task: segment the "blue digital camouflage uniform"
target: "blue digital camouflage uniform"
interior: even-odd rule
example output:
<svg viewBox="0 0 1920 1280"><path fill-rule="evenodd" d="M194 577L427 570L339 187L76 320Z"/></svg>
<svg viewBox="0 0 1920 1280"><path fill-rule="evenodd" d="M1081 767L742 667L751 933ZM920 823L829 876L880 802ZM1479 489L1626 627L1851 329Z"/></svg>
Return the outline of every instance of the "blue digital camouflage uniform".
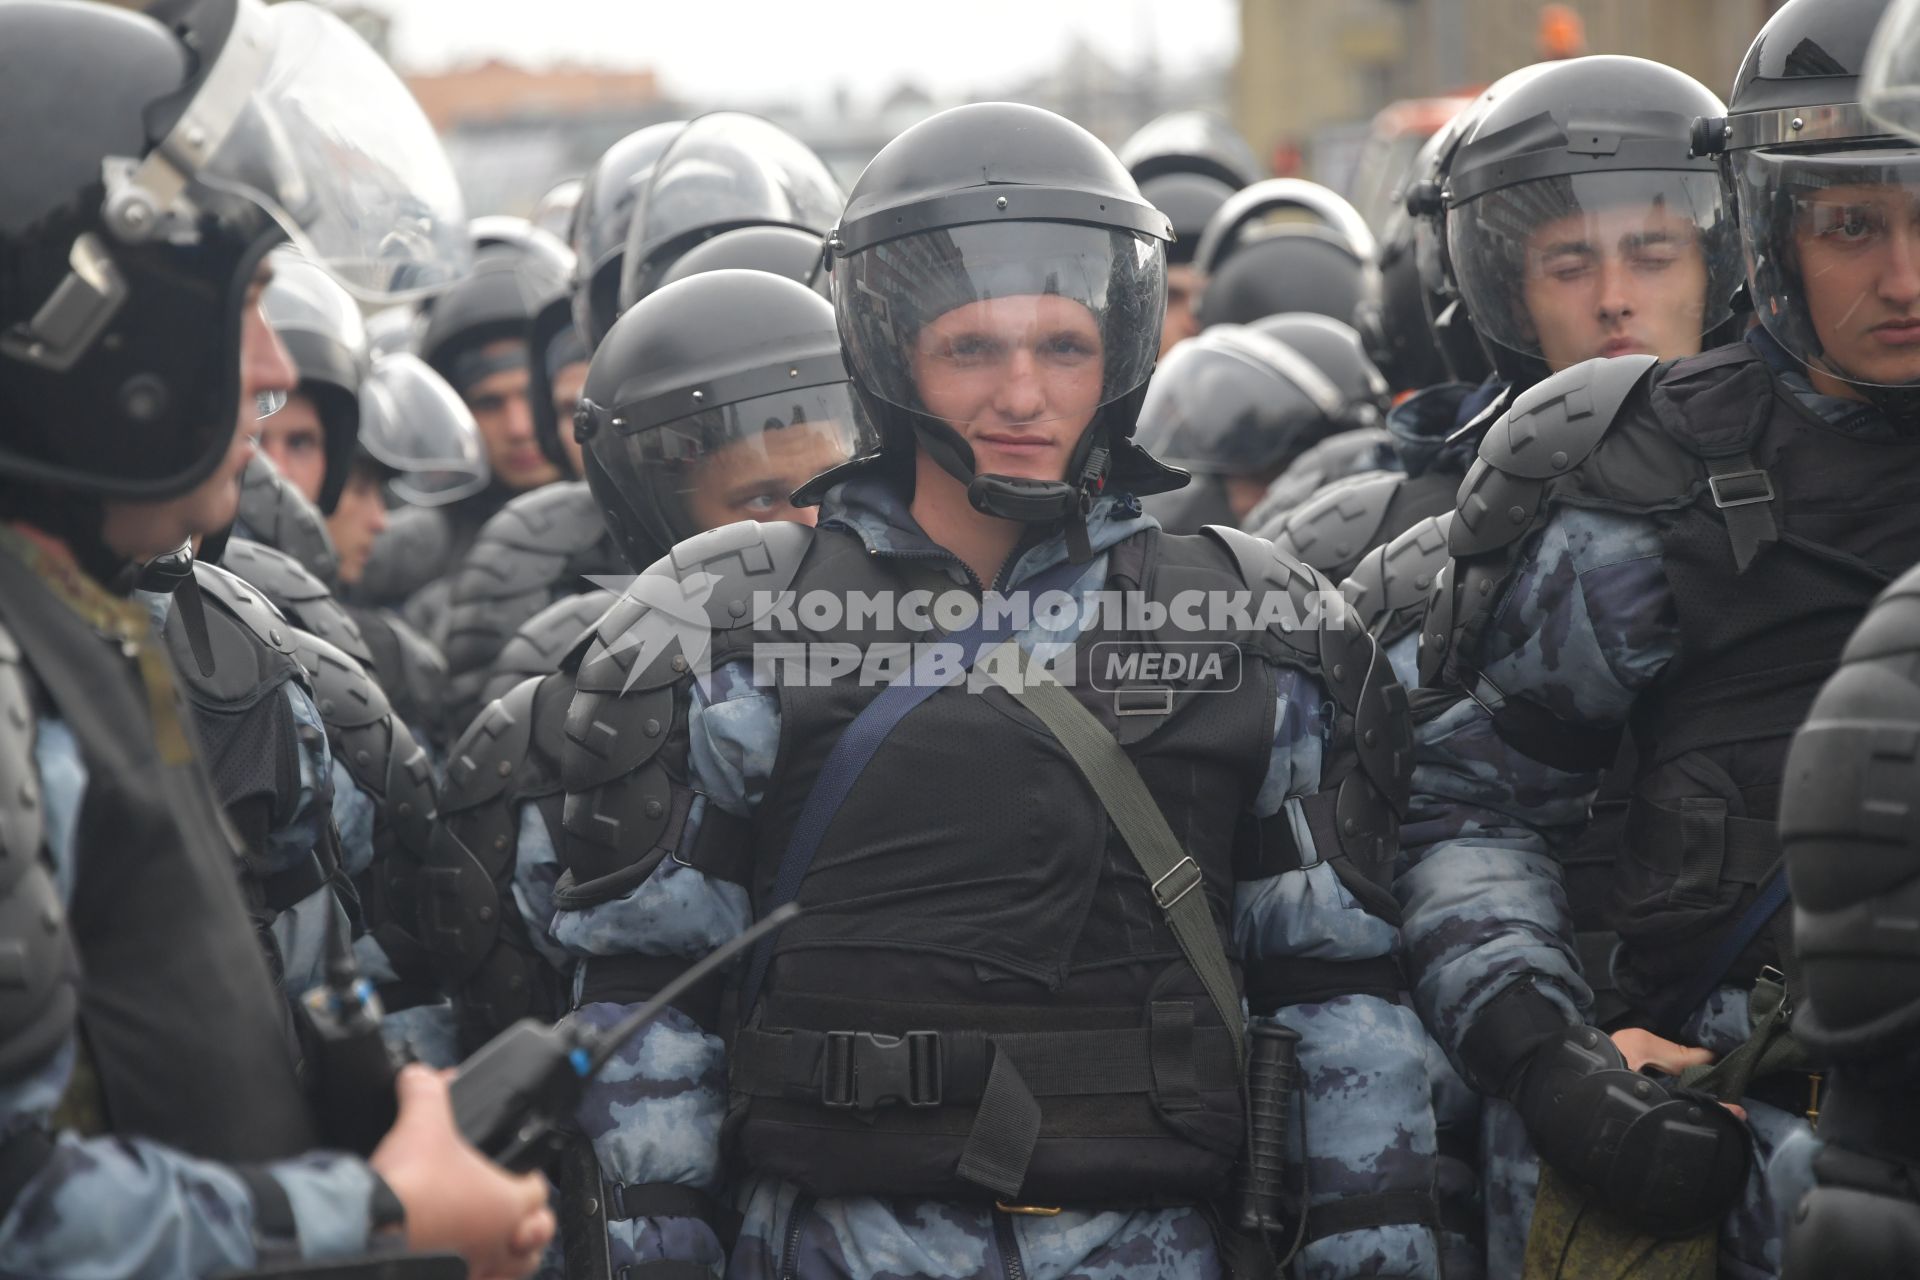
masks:
<svg viewBox="0 0 1920 1280"><path fill-rule="evenodd" d="M719 1135L727 1100L724 1045L674 1010L625 1047L590 1090L579 1117L609 1178L628 1184L666 1181L731 1194L746 1220L729 1265L713 1232L696 1220L644 1219L612 1224L612 1267L664 1258L707 1265L739 1279L995 1275L1002 1270L991 1211L969 1205L863 1197L805 1201L793 1186L722 1168ZM1314 1204L1362 1191L1431 1192L1435 1141L1421 1029L1410 1008L1357 994L1282 1010L1281 1020L1299 1031L1310 1189ZM544 824L533 813L522 825L514 895L531 923L570 957L633 955L696 957L744 928L752 915L745 891L666 858L634 891L586 909L554 909L552 886L559 870ZM1035 1277L1211 1276L1222 1274L1211 1229L1196 1209L1170 1209L1009 1217L1027 1275ZM1233 916L1234 939L1249 962L1307 956L1336 960L1379 957L1397 948L1395 929L1360 909L1325 862L1237 887ZM706 690L691 691L689 772L698 793L682 841L689 841L708 804L745 817L763 797L779 738L778 704L741 663L713 671ZM1438 1274L1435 1243L1424 1227L1388 1226L1329 1236L1304 1249L1298 1273L1312 1277ZM1305 850L1312 847L1297 801L1318 787L1321 745L1311 713L1322 701L1311 680L1281 681L1284 714L1257 807L1263 816L1289 806ZM890 494L855 481L830 496L821 518L858 534L874 555L924 552L930 545ZM1087 523L1096 554L1076 589L1087 592L1105 580L1107 547L1152 524L1129 499L1098 502ZM1057 538L1026 551L1008 580L1014 586L1065 559L1064 541ZM592 1003L573 1015L596 1027L623 1017L626 1007ZM1019 637L1023 648L1072 637L1030 629Z"/></svg>
<svg viewBox="0 0 1920 1280"><path fill-rule="evenodd" d="M176 1280L256 1265L263 1250L295 1249L305 1258L320 1259L365 1253L369 1235L369 1205L376 1177L363 1161L346 1155L316 1153L271 1165L268 1171L287 1192L297 1226L297 1241L256 1238L254 1205L243 1181L225 1165L189 1157L144 1139L108 1136L85 1138L63 1132L52 1160L25 1185L0 1224L0 1275L43 1277L124 1277L130 1280ZM89 774L73 736L61 722L40 719L34 751L42 789L47 851L63 900L70 897L76 869L75 829ZM77 1042L71 1037L36 1073L0 1091L0 1135L46 1123L69 1086Z"/></svg>
<svg viewBox="0 0 1920 1280"><path fill-rule="evenodd" d="M1465 698L1417 726L1413 807L1402 831L1402 873L1395 890L1406 912L1404 933L1420 1013L1457 1065L1462 1036L1491 999L1524 974L1571 1017L1584 1017L1592 998L1571 945L1572 925L1555 855L1581 830L1599 773L1566 773L1542 764L1501 741L1481 705ZM1600 728L1615 728L1679 650L1677 614L1663 569L1660 536L1648 517L1563 507L1555 511L1522 550L1475 664L1499 690L1538 701L1565 721ZM1489 1275L1518 1275L1530 1221L1538 1164L1514 1111L1503 1102L1488 1100L1484 1145ZM1763 1173L1768 1158L1808 1130L1804 1119L1747 1097L1757 1156L1745 1203L1722 1225L1721 1273L1757 1277L1778 1272L1781 1236ZM1681 1039L1722 1055L1748 1038L1746 992L1724 986L1684 1023ZM1781 372L1800 399L1836 429L1869 438L1892 429L1877 412L1862 404L1818 395L1797 372Z"/></svg>

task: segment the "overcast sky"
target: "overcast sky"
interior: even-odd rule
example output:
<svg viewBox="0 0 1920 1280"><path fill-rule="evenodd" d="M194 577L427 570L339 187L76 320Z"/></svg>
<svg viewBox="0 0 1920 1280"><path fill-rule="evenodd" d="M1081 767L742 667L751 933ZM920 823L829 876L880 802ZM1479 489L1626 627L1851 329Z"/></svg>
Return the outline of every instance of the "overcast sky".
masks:
<svg viewBox="0 0 1920 1280"><path fill-rule="evenodd" d="M393 55L405 70L429 70L494 56L535 64L563 60L655 69L670 93L747 102L784 99L822 104L842 84L859 104L871 103L907 79L941 95L1000 85L1055 66L1076 35L1092 43L1124 69L1135 70L1151 55L1169 72L1226 59L1237 44L1237 0L832 0L814 4L801 0L363 0L394 15Z"/></svg>

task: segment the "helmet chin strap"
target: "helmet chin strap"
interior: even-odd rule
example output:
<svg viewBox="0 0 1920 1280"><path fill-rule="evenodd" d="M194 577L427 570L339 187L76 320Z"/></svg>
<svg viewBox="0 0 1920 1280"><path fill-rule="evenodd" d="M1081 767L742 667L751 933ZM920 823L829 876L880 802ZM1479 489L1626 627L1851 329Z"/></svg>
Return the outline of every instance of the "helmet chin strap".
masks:
<svg viewBox="0 0 1920 1280"><path fill-rule="evenodd" d="M1896 386L1886 386L1867 383L1850 375L1831 357L1822 352L1818 357L1823 367L1818 370L1847 383L1857 390L1866 402L1878 409L1894 426L1903 430L1920 430L1920 381ZM1817 369L1811 360L1806 365L1810 372Z"/></svg>
<svg viewBox="0 0 1920 1280"><path fill-rule="evenodd" d="M1081 564L1093 557L1086 522L1095 499L1105 490L1112 452L1105 446L1104 407L1081 434L1067 468L1074 481L1052 480L979 473L971 445L947 423L924 414L915 414L915 429L922 446L941 467L965 485L970 506L984 514L1025 524L1063 523L1070 561Z"/></svg>

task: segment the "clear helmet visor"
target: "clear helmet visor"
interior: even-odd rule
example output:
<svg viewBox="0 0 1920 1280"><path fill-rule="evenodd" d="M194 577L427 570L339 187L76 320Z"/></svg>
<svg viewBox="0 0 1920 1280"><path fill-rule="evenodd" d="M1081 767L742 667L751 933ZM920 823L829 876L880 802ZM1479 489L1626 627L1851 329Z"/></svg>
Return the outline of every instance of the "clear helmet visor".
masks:
<svg viewBox="0 0 1920 1280"><path fill-rule="evenodd" d="M877 448L877 439L846 383L837 382L749 398L655 426L615 434L626 464L607 467L608 473L637 507L657 510L676 539L740 520L770 521L804 519L790 501L792 494L814 477Z"/></svg>
<svg viewBox="0 0 1920 1280"><path fill-rule="evenodd" d="M1339 390L1301 354L1279 341L1240 325L1217 325L1171 349L1161 361L1144 399L1135 436L1136 443L1162 462L1202 475L1250 476L1276 470L1333 428L1343 407Z"/></svg>
<svg viewBox="0 0 1920 1280"><path fill-rule="evenodd" d="M844 351L863 388L888 403L960 426L977 421L1032 424L1068 422L1083 428L1101 407L1130 393L1146 381L1157 359L1166 288L1163 245L1146 235L1091 225L1037 221L964 225L898 237L834 260L833 287Z"/></svg>
<svg viewBox="0 0 1920 1280"><path fill-rule="evenodd" d="M156 151L109 191L109 209L124 221L128 201L145 208L142 224L238 196L270 213L306 255L364 300L380 301L442 289L464 273L471 258L461 193L436 135L404 84L367 44L336 16L300 0L267 8L255 0L240 0L232 32L183 117Z"/></svg>
<svg viewBox="0 0 1920 1280"><path fill-rule="evenodd" d="M369 344L366 324L356 300L329 274L314 265L295 250L283 247L269 254L273 275L261 298L262 309L270 326L280 333L297 331L323 335L346 349L365 353Z"/></svg>
<svg viewBox="0 0 1920 1280"><path fill-rule="evenodd" d="M471 411L453 388L418 357L403 352L377 357L361 385L359 448L394 474L388 484L395 497L411 505L434 506L458 501L483 489L491 479L484 446Z"/></svg>
<svg viewBox="0 0 1920 1280"><path fill-rule="evenodd" d="M1742 274L1738 240L1718 176L1709 172L1616 170L1549 177L1496 189L1447 211L1447 246L1453 272L1478 332L1492 342L1559 370L1595 357L1645 353L1668 359L1698 353L1705 335L1726 321Z"/></svg>
<svg viewBox="0 0 1920 1280"><path fill-rule="evenodd" d="M743 225L785 225L824 236L840 214L846 200L826 164L798 138L764 119L744 113L718 112L692 120L677 134L656 163L628 227L620 299L626 307L653 289L673 258L705 236Z"/></svg>
<svg viewBox="0 0 1920 1280"><path fill-rule="evenodd" d="M1810 367L1856 385L1901 387L1920 382L1920 147L1898 146L1828 153L1744 152L1734 162L1756 313L1768 331L1787 351Z"/></svg>
<svg viewBox="0 0 1920 1280"><path fill-rule="evenodd" d="M1920 0L1895 0L1881 19L1868 51L1862 78L1862 103L1868 113L1886 127L1920 140Z"/></svg>

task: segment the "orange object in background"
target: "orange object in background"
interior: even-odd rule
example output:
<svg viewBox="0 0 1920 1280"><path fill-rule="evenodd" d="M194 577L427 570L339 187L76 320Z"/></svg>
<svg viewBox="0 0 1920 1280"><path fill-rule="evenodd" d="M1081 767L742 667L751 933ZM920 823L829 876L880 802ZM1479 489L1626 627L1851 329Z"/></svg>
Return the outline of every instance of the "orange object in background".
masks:
<svg viewBox="0 0 1920 1280"><path fill-rule="evenodd" d="M1541 11L1537 37L1537 46L1541 60L1561 60L1584 56L1588 50L1584 22L1573 7L1567 4L1553 3L1545 6Z"/></svg>

